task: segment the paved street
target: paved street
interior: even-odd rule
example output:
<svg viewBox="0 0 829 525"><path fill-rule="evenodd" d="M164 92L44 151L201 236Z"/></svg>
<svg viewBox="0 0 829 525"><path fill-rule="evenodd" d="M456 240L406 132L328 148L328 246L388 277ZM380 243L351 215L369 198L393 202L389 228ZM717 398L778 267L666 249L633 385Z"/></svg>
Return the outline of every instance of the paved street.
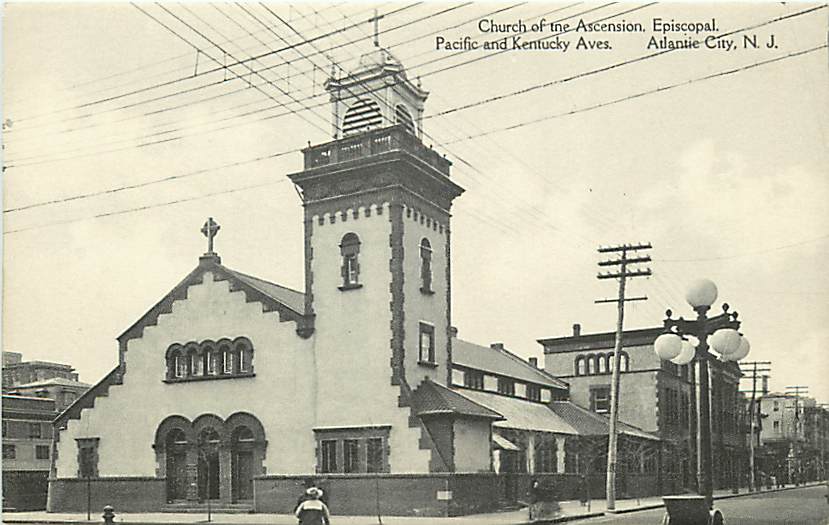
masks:
<svg viewBox="0 0 829 525"><path fill-rule="evenodd" d="M721 500L716 502L716 506L721 509L728 525L818 525L829 524L829 505L826 500L827 488L823 485L762 495L755 497L744 497ZM609 523L616 524L634 524L645 525L661 523L664 510L660 508L651 510L617 515L611 515L580 521L588 525Z"/></svg>

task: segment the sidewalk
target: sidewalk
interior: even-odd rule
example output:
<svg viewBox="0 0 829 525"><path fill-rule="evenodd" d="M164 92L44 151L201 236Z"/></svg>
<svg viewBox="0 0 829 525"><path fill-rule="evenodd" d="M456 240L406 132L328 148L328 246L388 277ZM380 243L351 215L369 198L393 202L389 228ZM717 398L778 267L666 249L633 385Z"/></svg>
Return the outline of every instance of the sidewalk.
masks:
<svg viewBox="0 0 829 525"><path fill-rule="evenodd" d="M440 525L524 525L529 523L526 508L518 511L500 512L449 518L435 518L382 516L382 525L422 525L426 523ZM22 512L4 513L1 523L18 524L32 524L75 525L91 523L102 524L101 508L93 512L91 521L86 521L86 514L72 513ZM118 513L116 508L116 523L154 525L206 523L206 514L162 513ZM297 521L291 514L213 514L211 523L215 525L296 525ZM604 515L607 511L604 500L593 500L589 506L581 506L578 501L560 501L561 512L555 517L545 518L534 523L557 523ZM615 514L663 507L661 496L638 499L617 500ZM826 483L813 482L796 487L791 485L781 489L764 490L759 493L750 493L743 489L737 495L728 490L715 491L714 500L768 493L824 484ZM335 525L371 525L379 523L376 516L335 516L331 519Z"/></svg>

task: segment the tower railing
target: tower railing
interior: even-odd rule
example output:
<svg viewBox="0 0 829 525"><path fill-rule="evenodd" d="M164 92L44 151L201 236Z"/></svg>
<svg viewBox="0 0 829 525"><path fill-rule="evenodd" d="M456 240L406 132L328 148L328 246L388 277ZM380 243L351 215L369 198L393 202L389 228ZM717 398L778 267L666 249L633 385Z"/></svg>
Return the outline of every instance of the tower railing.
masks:
<svg viewBox="0 0 829 525"><path fill-rule="evenodd" d="M451 162L432 149L424 146L422 142L402 125L396 125L370 130L320 145L313 146L303 149L305 170L359 159L394 151L404 151L418 158L448 177Z"/></svg>

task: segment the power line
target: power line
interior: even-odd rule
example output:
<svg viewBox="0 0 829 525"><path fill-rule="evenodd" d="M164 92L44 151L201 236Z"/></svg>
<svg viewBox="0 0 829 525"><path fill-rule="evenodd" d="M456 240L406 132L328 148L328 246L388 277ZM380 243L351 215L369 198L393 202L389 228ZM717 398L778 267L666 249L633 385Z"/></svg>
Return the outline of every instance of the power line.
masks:
<svg viewBox="0 0 829 525"><path fill-rule="evenodd" d="M577 109L541 117L507 126L492 129L478 133L468 135L459 140L447 143L451 144L507 131L511 131L542 122L586 112L654 94L712 79L730 75L758 67L807 54L826 48L826 44L819 46L785 55L720 72L703 76L677 83L667 85L597 104Z"/></svg>

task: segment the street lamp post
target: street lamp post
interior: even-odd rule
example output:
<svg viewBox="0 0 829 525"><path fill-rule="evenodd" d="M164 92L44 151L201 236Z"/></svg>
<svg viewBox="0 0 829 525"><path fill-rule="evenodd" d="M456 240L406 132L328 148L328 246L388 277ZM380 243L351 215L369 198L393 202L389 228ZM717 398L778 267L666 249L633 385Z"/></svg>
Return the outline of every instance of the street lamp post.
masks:
<svg viewBox="0 0 829 525"><path fill-rule="evenodd" d="M678 365L685 365L695 360L698 365L697 469L699 494L704 497L709 508L713 507L713 459L712 455L709 374L708 362L712 356L709 352L709 347L719 353L724 361L737 361L745 357L749 350L749 342L736 331L740 325L737 312L729 312L728 304L723 304L723 313L709 318L708 313L717 296L717 289L715 284L709 280L700 280L691 285L686 294L686 300L696 312L696 319L673 319L671 310L666 311L665 332L657 338L654 344L655 351L661 359L670 361ZM693 336L698 342L695 350L686 336Z"/></svg>

